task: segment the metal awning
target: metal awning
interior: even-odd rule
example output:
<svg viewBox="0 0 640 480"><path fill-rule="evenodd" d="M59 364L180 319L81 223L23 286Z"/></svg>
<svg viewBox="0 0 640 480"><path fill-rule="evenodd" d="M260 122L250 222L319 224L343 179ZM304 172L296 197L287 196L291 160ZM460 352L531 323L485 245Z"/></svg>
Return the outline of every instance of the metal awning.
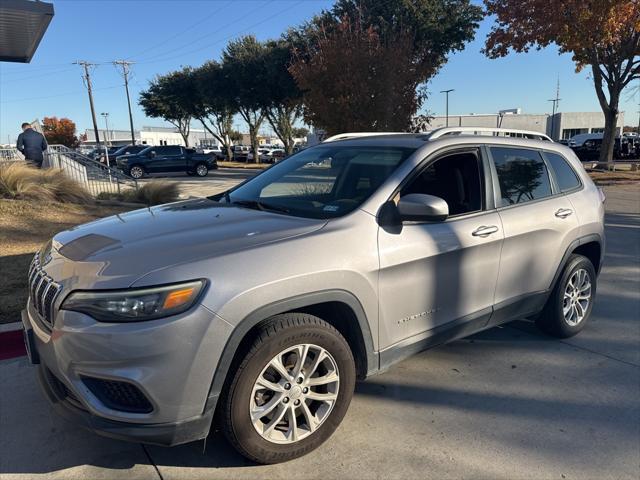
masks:
<svg viewBox="0 0 640 480"><path fill-rule="evenodd" d="M54 14L53 4L38 1L26 0L0 0L0 61L28 63L33 56Z"/></svg>

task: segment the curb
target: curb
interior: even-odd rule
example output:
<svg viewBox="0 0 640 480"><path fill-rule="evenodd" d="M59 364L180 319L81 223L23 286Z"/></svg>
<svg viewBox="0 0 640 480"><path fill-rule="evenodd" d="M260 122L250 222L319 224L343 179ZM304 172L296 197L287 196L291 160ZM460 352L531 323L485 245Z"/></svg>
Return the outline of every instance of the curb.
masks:
<svg viewBox="0 0 640 480"><path fill-rule="evenodd" d="M0 333L0 360L6 360L27 355L24 343L22 331L20 330L10 330Z"/></svg>

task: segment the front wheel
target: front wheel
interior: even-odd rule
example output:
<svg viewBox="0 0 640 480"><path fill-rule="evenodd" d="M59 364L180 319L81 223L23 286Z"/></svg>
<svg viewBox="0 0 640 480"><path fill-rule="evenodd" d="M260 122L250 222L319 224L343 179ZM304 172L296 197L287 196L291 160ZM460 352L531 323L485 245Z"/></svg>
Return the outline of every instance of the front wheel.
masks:
<svg viewBox="0 0 640 480"><path fill-rule="evenodd" d="M237 369L223 399L223 428L229 440L241 454L254 461L267 464L281 462L302 456L316 448L329 438L342 421L352 398L355 382L355 363L349 346L338 330L319 318L311 315L295 313L276 315L261 329L249 351Z"/></svg>
<svg viewBox="0 0 640 480"><path fill-rule="evenodd" d="M536 319L537 326L547 334L561 338L567 338L575 335L583 329L589 318L593 305L596 289L596 273L594 267L589 259L581 255L573 254L568 260L564 270L552 292L543 311Z"/></svg>

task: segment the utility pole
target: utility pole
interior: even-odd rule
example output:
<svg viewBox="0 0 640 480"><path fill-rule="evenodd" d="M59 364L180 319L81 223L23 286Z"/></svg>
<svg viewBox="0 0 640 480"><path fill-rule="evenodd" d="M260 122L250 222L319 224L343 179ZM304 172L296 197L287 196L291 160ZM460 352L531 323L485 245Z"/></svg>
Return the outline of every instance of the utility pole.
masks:
<svg viewBox="0 0 640 480"><path fill-rule="evenodd" d="M131 144L135 146L135 137L131 106L129 90L128 85L128 75L130 70L130 66L134 62L130 62L125 60L120 60L112 62L116 66L120 66L122 69L122 73L124 80L128 106L128 110L130 123L131 139Z"/></svg>
<svg viewBox="0 0 640 480"><path fill-rule="evenodd" d="M446 97L446 127L450 126L449 125L449 93L455 90L453 89L450 89L442 91L439 93L445 93Z"/></svg>
<svg viewBox="0 0 640 480"><path fill-rule="evenodd" d="M561 100L559 97L559 77L557 81L556 97L553 99L548 100L548 101L553 103L552 114L551 131L551 135L552 140L555 140L555 115L558 110L559 112L559 101Z"/></svg>
<svg viewBox="0 0 640 480"><path fill-rule="evenodd" d="M92 87L89 70L89 67L95 66L95 64L85 61L78 61L73 63L83 67L84 71L84 78L83 76L88 93L92 118L93 125L95 134L96 146L100 145L100 142L97 123L92 93Z"/></svg>
<svg viewBox="0 0 640 480"><path fill-rule="evenodd" d="M111 145L112 136L110 133L108 121L109 112L103 112L99 115L103 116L105 123L106 131L105 138L105 142Z"/></svg>

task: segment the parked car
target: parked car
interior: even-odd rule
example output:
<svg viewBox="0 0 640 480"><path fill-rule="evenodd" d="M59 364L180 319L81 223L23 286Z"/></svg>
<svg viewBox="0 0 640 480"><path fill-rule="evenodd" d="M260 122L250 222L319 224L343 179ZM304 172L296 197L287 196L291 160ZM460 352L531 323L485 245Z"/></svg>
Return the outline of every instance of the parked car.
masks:
<svg viewBox="0 0 640 480"><path fill-rule="evenodd" d="M125 146L117 147L108 151L108 162L109 166L115 167L117 165L116 162L117 157L128 155L133 155L139 153L143 150L149 147L148 145L127 145ZM106 164L104 152L102 154L98 156L97 160L102 162Z"/></svg>
<svg viewBox="0 0 640 480"><path fill-rule="evenodd" d="M207 154L211 154L215 155L216 159L216 160L221 161L226 160L226 154L227 153L222 150L221 146L210 146L202 149L201 153Z"/></svg>
<svg viewBox="0 0 640 480"><path fill-rule="evenodd" d="M175 145L173 146L152 146L145 149L134 155L128 155L117 157L116 161L118 168L123 170L124 173L136 179L140 178L146 174L151 173L180 172L185 172L191 175L196 175L202 177L207 176L209 170L217 169L217 162L214 154L197 153L194 149L187 148Z"/></svg>
<svg viewBox="0 0 640 480"><path fill-rule="evenodd" d="M598 138L593 138L585 140L580 146L573 146L572 149L581 161L595 161L599 160L602 143L602 135ZM623 137L616 137L613 150L613 158L618 160L623 159L635 157L635 149L633 145L633 140Z"/></svg>
<svg viewBox="0 0 640 480"><path fill-rule="evenodd" d="M275 149L271 151L271 155L274 160L274 162L277 162L281 160L286 157L286 151L283 149Z"/></svg>
<svg viewBox="0 0 640 480"><path fill-rule="evenodd" d="M291 156L249 180L219 195L147 208L99 220L55 235L35 256L29 271L30 296L22 318L31 363L39 364L39 378L54 410L90 429L113 438L171 446L206 438L214 420L237 450L255 462L270 463L285 461L311 452L331 436L348 410L356 379L364 379L421 350L520 318L532 318L545 333L562 338L574 336L588 324L604 253L604 197L570 149L556 143L496 136L451 135L438 138L438 130L430 134L354 135L344 140L329 140Z"/></svg>
<svg viewBox="0 0 640 480"><path fill-rule="evenodd" d="M258 153L260 162L265 163L272 163L273 161L272 155L272 151L268 149L260 148L262 149L258 149ZM247 161L252 161L254 160L254 156L252 151L250 151L247 155Z"/></svg>
<svg viewBox="0 0 640 480"><path fill-rule="evenodd" d="M251 147L247 146L239 145L234 145L232 149L233 153L233 160L236 161L247 161L248 156L251 151Z"/></svg>

